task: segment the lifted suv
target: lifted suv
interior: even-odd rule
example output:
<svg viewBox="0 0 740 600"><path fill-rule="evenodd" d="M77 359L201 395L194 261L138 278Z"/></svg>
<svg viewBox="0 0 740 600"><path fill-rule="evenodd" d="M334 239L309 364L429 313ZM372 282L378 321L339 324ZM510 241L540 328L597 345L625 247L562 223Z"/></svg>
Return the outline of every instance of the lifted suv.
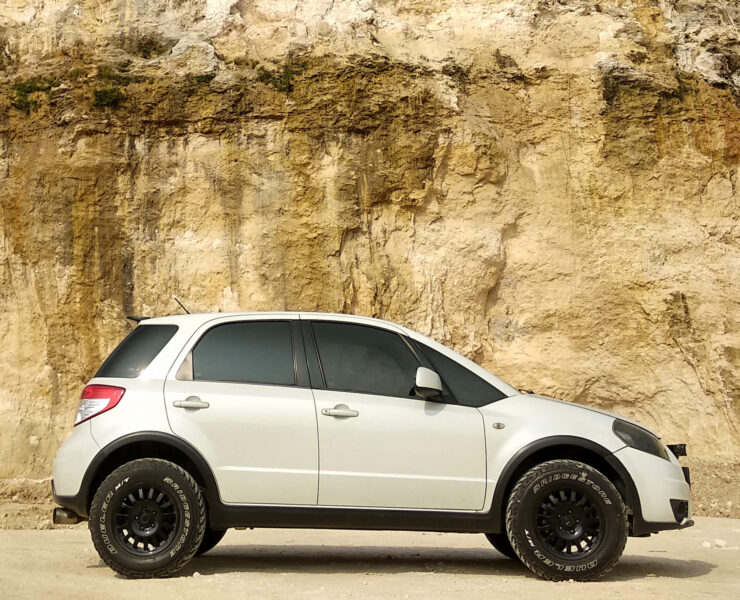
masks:
<svg viewBox="0 0 740 600"><path fill-rule="evenodd" d="M171 576L195 555L212 549L230 527L291 527L430 531L484 533L497 550L520 561L543 578L589 580L601 577L617 563L628 537L690 526L688 470L675 457L685 454L684 446L665 446L656 434L638 424L599 411L519 391L457 353L417 333L388 322L347 315L296 313L246 313L172 316L145 320L117 347L83 391L73 432L55 457L52 488L57 504L54 523L73 523L87 518L97 552L112 569L127 577Z"/></svg>

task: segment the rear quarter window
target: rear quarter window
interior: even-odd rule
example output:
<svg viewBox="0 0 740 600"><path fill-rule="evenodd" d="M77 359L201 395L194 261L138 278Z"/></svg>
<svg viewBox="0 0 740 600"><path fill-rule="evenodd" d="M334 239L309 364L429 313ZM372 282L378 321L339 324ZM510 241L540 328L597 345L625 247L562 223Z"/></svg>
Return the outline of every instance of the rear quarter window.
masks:
<svg viewBox="0 0 740 600"><path fill-rule="evenodd" d="M123 378L136 378L161 351L172 338L178 329L176 325L140 325L129 334L108 357L94 377Z"/></svg>

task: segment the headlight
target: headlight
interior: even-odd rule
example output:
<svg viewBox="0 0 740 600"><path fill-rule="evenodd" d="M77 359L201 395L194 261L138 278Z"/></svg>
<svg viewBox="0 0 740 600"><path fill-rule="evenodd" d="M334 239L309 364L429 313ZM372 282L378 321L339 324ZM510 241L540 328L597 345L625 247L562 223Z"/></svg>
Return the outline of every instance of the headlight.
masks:
<svg viewBox="0 0 740 600"><path fill-rule="evenodd" d="M647 431L637 426L621 420L614 420L613 429L614 434L631 447L664 459L669 460L666 448L659 439Z"/></svg>

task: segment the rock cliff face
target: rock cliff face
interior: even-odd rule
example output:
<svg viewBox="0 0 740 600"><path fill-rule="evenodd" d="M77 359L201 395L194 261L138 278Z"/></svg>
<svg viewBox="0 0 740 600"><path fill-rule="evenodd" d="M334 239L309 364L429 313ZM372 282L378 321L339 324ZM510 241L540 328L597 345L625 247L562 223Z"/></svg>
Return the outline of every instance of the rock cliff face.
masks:
<svg viewBox="0 0 740 600"><path fill-rule="evenodd" d="M128 328L124 315L177 313L174 293L193 311L292 309L347 312L389 318L449 344L516 386L626 414L658 429L668 441L687 441L695 456L737 462L740 449L740 240L738 198L740 147L740 6L736 0L473 1L469 0L157 0L6 0L0 8L0 336L0 478L48 478L53 453L70 428L79 391Z"/></svg>

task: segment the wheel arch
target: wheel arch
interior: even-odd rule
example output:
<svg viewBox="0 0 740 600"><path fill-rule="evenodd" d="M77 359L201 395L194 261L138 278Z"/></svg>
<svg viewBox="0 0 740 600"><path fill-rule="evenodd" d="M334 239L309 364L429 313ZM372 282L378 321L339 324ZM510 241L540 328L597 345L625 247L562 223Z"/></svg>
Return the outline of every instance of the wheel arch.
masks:
<svg viewBox="0 0 740 600"><path fill-rule="evenodd" d="M93 497L100 484L113 470L132 460L143 458L159 458L172 461L188 471L203 490L209 512L220 502L218 487L210 466L200 453L187 442L173 435L162 432L152 431L131 434L118 439L104 447L91 462L84 476L79 495L78 515L88 516Z"/></svg>
<svg viewBox="0 0 740 600"><path fill-rule="evenodd" d="M490 513L493 525L497 531L503 531L507 501L512 490L519 478L530 469L538 464L551 460L562 459L578 460L600 471L615 485L629 513L633 515L630 519L630 529L632 529L632 519L641 523L642 519L639 497L636 487L627 470L611 452L593 441L575 436L554 436L534 441L521 449L511 458L502 471L496 485Z"/></svg>

